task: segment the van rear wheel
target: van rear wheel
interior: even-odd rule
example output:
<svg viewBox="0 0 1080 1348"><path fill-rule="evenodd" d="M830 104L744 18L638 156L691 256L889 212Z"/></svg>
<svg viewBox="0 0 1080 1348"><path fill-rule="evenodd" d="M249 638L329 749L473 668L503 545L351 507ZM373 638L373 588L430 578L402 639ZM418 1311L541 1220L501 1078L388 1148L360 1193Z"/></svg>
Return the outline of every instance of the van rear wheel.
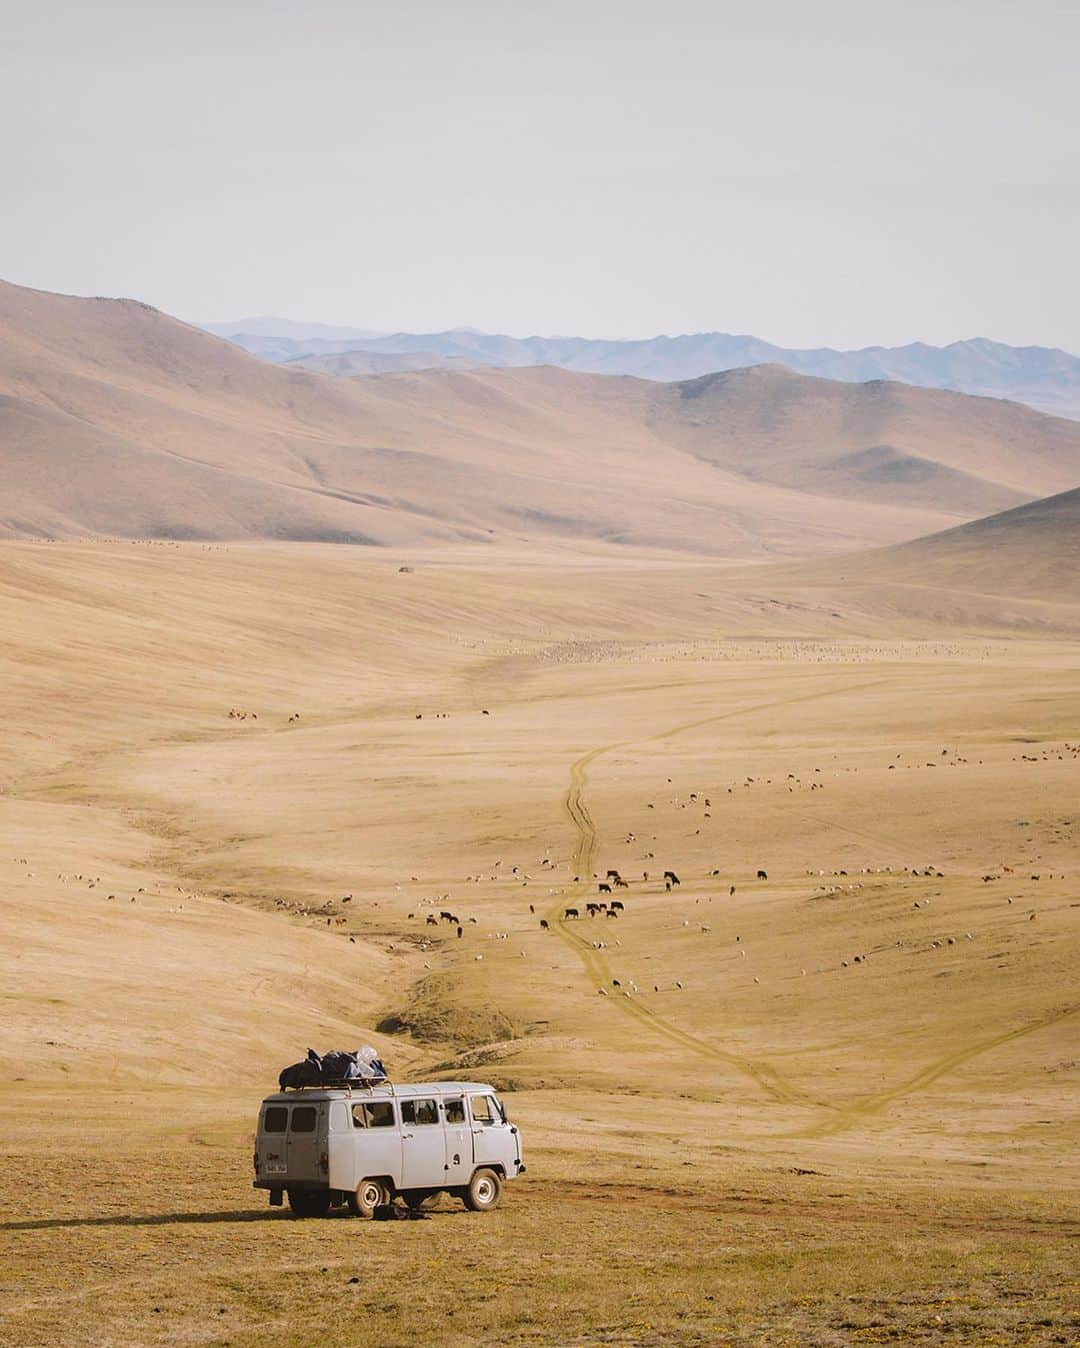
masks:
<svg viewBox="0 0 1080 1348"><path fill-rule="evenodd" d="M290 1209L297 1217L306 1218L325 1217L329 1211L330 1203L330 1195L328 1190L306 1190L288 1189L287 1193Z"/></svg>
<svg viewBox="0 0 1080 1348"><path fill-rule="evenodd" d="M367 1219L372 1218L376 1207L384 1205L390 1201L390 1195L385 1185L374 1179L365 1179L360 1181L354 1193L350 1193L347 1200L351 1212L355 1216Z"/></svg>
<svg viewBox="0 0 1080 1348"><path fill-rule="evenodd" d="M484 1168L476 1171L463 1195L463 1202L469 1210L478 1212L489 1211L497 1207L501 1199L502 1189L502 1181L498 1174L490 1169Z"/></svg>

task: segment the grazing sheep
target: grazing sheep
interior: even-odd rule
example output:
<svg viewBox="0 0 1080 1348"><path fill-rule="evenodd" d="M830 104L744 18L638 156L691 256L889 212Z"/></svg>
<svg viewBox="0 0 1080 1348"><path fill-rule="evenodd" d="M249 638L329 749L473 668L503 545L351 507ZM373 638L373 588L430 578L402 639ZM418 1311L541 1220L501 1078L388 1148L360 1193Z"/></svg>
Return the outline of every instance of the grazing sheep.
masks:
<svg viewBox="0 0 1080 1348"><path fill-rule="evenodd" d="M577 919L581 916L577 908L566 908L564 912L564 920Z"/></svg>
<svg viewBox="0 0 1080 1348"><path fill-rule="evenodd" d="M679 886L681 883L676 873L672 870L668 870L664 872L664 877L665 881L669 882L669 886Z"/></svg>
<svg viewBox="0 0 1080 1348"><path fill-rule="evenodd" d="M550 930L548 921L544 919L540 919L540 929L546 931Z"/></svg>
<svg viewBox="0 0 1080 1348"><path fill-rule="evenodd" d="M762 869L758 869L756 878L759 880L767 880L768 876L766 871Z"/></svg>
<svg viewBox="0 0 1080 1348"><path fill-rule="evenodd" d="M610 884L602 882L598 884L598 892L612 894L612 888Z"/></svg>

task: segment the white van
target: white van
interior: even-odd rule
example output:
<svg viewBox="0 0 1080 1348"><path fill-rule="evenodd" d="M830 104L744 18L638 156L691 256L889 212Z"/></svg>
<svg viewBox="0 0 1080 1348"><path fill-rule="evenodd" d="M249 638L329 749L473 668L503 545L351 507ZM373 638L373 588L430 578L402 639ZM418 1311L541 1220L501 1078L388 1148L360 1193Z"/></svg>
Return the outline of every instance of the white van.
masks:
<svg viewBox="0 0 1080 1348"><path fill-rule="evenodd" d="M355 1215L368 1217L399 1194L413 1210L429 1206L442 1191L458 1197L473 1211L492 1210L500 1201L503 1182L524 1172L520 1138L490 1084L467 1082L395 1085L382 1082L291 1090L268 1096L261 1105L254 1152L255 1188L270 1190L270 1205L279 1206L285 1194L294 1213L303 1217L324 1216L332 1206L347 1204Z"/></svg>

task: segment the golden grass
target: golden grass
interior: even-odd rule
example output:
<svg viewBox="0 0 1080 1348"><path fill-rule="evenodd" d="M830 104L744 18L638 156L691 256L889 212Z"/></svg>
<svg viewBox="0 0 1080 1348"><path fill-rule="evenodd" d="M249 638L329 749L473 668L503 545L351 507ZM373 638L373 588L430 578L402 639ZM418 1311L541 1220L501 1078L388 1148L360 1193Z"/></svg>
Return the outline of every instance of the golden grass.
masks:
<svg viewBox="0 0 1080 1348"><path fill-rule="evenodd" d="M714 567L439 561L399 577L396 561L325 549L70 547L0 549L3 1005L0 1332L12 1344L463 1342L660 1344L1053 1343L1075 1339L1078 838L1077 653L1068 619L1038 640L981 623L942 629L930 608L901 631L866 599L857 634L831 615L847 592L803 591ZM249 1188L254 1109L280 1067L307 1047L374 1041L402 1077L467 1075L499 1083L522 1130L529 1170L486 1218L447 1202L425 1223L296 1222ZM629 879L623 918L560 922L565 906L583 907L610 866ZM424 924L430 901L463 915L464 937ZM412 1021L416 1037L375 1031L392 1012Z"/></svg>

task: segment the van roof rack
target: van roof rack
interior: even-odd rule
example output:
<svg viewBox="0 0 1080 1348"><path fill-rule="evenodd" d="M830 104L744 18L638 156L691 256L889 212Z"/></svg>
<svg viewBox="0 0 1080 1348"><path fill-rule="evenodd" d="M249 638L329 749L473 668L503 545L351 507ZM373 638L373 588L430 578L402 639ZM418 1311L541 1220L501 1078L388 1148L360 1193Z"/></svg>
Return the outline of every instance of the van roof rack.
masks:
<svg viewBox="0 0 1080 1348"><path fill-rule="evenodd" d="M354 1088L369 1092L373 1087L388 1087L393 1094L394 1087L393 1082L387 1077L379 1078L355 1078L339 1080L332 1080L286 1087L282 1088L282 1093L301 1093L305 1091L316 1091L330 1089L347 1089L351 1093Z"/></svg>

